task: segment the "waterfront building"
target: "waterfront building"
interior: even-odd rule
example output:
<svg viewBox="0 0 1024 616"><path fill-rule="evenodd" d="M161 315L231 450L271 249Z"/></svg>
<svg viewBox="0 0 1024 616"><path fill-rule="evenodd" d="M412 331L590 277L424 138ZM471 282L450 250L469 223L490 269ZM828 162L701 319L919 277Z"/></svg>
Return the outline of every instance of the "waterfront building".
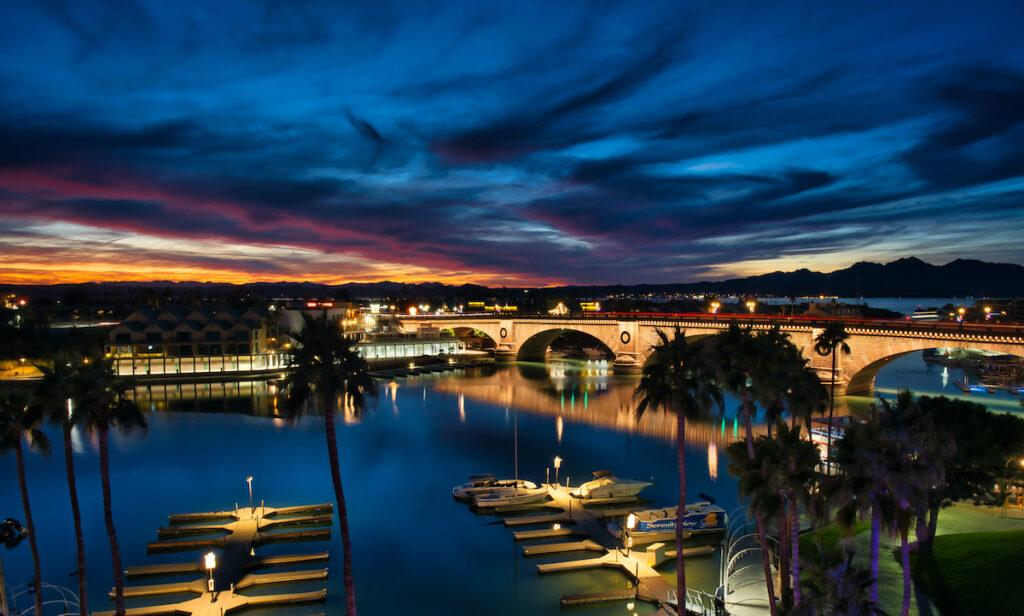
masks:
<svg viewBox="0 0 1024 616"><path fill-rule="evenodd" d="M111 329L105 351L106 357L113 360L115 369L122 375L157 375L217 372L259 371L283 366L282 358L278 352L278 322L265 310L253 308L241 311L230 308L202 309L169 307L161 310L142 308L136 310L120 323Z"/></svg>
<svg viewBox="0 0 1024 616"><path fill-rule="evenodd" d="M170 307L159 310L139 308L110 330L105 352L119 374L125 376L166 376L202 374L277 372L287 366L289 352L294 342L288 333L302 328L302 313L336 319L344 332L356 339L359 354L372 363L431 356L447 357L467 352L467 345L449 332L443 332L434 327L425 327L412 334L402 334L387 320L381 320L379 315L362 314L358 306L348 302L303 301L273 306L267 310L254 308L240 311L229 308L197 309Z"/></svg>

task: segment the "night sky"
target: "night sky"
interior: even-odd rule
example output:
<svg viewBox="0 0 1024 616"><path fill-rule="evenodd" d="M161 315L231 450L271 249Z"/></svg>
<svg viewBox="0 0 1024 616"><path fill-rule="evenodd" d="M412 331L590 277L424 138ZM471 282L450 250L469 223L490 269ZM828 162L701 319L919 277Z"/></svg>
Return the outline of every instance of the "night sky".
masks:
<svg viewBox="0 0 1024 616"><path fill-rule="evenodd" d="M689 281L804 267L828 271L861 260L887 260L913 255L938 263L961 257L1024 262L1024 6L1023 2L567 2L303 2L7 0L0 29L0 282L61 282L91 280L429 280L497 285Z"/></svg>

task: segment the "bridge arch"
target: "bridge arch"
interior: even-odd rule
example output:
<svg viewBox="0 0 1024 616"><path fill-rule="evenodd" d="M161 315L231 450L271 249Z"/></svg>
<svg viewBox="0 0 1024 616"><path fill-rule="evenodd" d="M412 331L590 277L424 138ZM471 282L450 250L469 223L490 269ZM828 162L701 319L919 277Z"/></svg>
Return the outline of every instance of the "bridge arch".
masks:
<svg viewBox="0 0 1024 616"><path fill-rule="evenodd" d="M461 340L468 341L474 341L479 338L479 348L473 348L469 342L466 347L475 350L492 350L497 347L498 342L490 333L474 327L468 326L457 326L459 325L448 328L455 336Z"/></svg>
<svg viewBox="0 0 1024 616"><path fill-rule="evenodd" d="M888 344L885 349L875 353L868 353L861 350L846 357L840 356L842 376L840 380L846 380L845 391L839 391L837 386L837 395L844 393L848 395L873 395L877 376L884 367L893 361L909 354L939 348L951 348L992 352L1002 355L1022 356L1021 351L1006 344L980 341L956 341L943 344L933 340L909 339L896 344Z"/></svg>
<svg viewBox="0 0 1024 616"><path fill-rule="evenodd" d="M573 333L593 342L606 353L609 359L614 359L616 355L611 344L592 333L571 327L555 327L534 333L520 344L516 357L518 361L544 361L547 349L560 337L568 333Z"/></svg>

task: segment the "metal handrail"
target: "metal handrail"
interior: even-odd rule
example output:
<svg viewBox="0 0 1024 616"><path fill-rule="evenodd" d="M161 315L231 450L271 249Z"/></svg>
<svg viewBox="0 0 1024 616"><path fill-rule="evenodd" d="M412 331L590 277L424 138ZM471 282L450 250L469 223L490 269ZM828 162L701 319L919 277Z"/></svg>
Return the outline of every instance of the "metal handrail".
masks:
<svg viewBox="0 0 1024 616"><path fill-rule="evenodd" d="M41 583L41 592L44 596L42 602L44 613L50 616L78 616L80 604L78 596L68 588L46 583ZM9 616L29 616L34 611L34 601L27 608L19 608L18 603L18 597L28 596L34 592L34 587L30 584L24 584L12 588L10 598L11 599ZM63 610L47 612L47 607L62 606ZM47 591L58 596L52 598L46 598Z"/></svg>

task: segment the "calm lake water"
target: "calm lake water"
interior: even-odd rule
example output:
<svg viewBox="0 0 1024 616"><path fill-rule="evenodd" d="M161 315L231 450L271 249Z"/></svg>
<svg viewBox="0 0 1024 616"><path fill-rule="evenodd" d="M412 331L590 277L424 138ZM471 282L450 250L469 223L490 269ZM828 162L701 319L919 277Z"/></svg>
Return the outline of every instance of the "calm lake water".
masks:
<svg viewBox="0 0 1024 616"><path fill-rule="evenodd" d="M339 429L339 446L354 543L354 560L361 613L382 614L410 606L416 614L555 614L560 595L625 587L625 579L615 572L580 572L541 577L535 566L550 559L524 558L510 531L488 516L478 516L451 499L450 488L475 472L513 475L513 427L518 422L520 476L541 481L555 454L563 458L562 477L576 485L597 469L610 469L623 477L654 481L643 495L655 506L675 502L674 420L657 413L636 422L631 397L637 378L609 376L600 364L564 363L509 366L413 378L382 387L381 395L359 418L347 417ZM320 417L307 417L291 426L274 415L274 391L263 382L157 386L136 392L150 422L149 432L112 437L112 485L119 536L126 565L178 562L199 556L192 553L150 557L144 551L170 513L223 509L248 500L244 477L254 475L256 496L273 506L333 501ZM56 450L48 457L28 454L28 476L47 582L75 587L73 538L58 434L51 434ZM103 524L96 442L76 431L75 449L90 571L90 602L93 609L108 609L105 593L112 585L108 547ZM735 481L729 476L723 447L733 437L734 423L729 419L693 426L688 432L687 458L690 501L702 491L715 497L728 511L738 505ZM951 384L963 374L950 367L944 387L941 366L926 365L917 353L890 363L879 376L879 393L890 396L901 386L932 394L963 395ZM337 613L344 604L336 526L334 542L267 546L263 554L331 551L328 613ZM23 518L12 458L0 465L0 517ZM719 584L717 557L690 558L687 577L693 586L711 592ZM12 550L0 550L9 584L27 582L30 575L30 551L25 543ZM976 394L971 397L1004 411L1019 412L1016 396ZM304 616L322 608L299 607L248 613ZM588 614L622 614L621 603L587 610ZM668 565L662 573L671 579L675 572ZM639 613L650 613L648 606L637 605ZM313 589L299 585L286 590Z"/></svg>

